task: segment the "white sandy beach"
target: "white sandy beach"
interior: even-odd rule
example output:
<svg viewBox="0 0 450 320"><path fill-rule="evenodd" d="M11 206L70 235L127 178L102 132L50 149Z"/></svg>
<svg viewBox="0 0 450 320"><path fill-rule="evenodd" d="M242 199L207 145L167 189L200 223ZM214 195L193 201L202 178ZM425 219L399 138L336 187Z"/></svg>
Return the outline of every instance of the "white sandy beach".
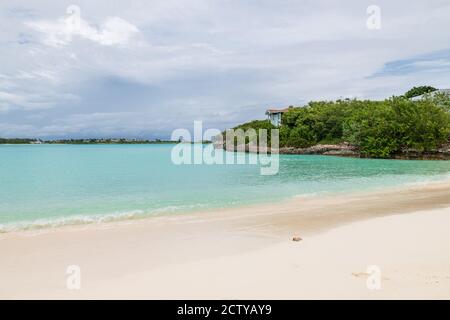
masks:
<svg viewBox="0 0 450 320"><path fill-rule="evenodd" d="M185 215L179 215L91 225L71 226L35 231L10 232L0 235L0 299L26 298L69 298L135 298L252 299L256 298L285 299L323 298L392 299L403 298L450 299L450 183L437 183L428 185L339 197L299 198L285 202ZM81 269L81 289L68 291L66 269L70 265L78 265ZM367 268L374 265L381 270L381 288L376 290L367 288ZM298 242L291 241L295 234L304 239Z"/></svg>

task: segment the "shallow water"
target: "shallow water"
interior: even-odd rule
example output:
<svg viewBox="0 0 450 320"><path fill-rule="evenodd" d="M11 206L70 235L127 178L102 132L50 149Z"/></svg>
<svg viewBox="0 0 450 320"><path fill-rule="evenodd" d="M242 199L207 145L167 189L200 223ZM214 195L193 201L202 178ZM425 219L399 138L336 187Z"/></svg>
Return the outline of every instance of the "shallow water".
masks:
<svg viewBox="0 0 450 320"><path fill-rule="evenodd" d="M384 188L413 183L424 183L450 178L450 161L421 161L358 159L323 156L280 155L280 165L278 174L269 176L260 175L260 165L175 165L171 160L171 151L174 145L0 145L0 231L37 226L42 226L110 220L176 212L184 212L279 200L297 195L314 195L326 193L349 192Z"/></svg>

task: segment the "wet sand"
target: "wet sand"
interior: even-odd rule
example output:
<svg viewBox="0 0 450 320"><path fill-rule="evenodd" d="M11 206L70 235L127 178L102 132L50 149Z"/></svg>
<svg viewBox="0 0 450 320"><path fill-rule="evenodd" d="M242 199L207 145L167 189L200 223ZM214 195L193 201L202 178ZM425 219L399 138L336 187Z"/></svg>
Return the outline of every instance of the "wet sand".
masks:
<svg viewBox="0 0 450 320"><path fill-rule="evenodd" d="M61 298L65 299L94 298L274 298L300 299L305 298L450 298L450 187L450 183L443 182L367 193L298 198L275 203L212 211L97 224L72 226L0 234L0 298ZM66 283L72 279L66 269L72 265L80 266L80 289L69 290ZM380 290L368 288L367 283L378 283L376 270L380 271ZM304 240L297 242L291 241L294 235L299 235Z"/></svg>

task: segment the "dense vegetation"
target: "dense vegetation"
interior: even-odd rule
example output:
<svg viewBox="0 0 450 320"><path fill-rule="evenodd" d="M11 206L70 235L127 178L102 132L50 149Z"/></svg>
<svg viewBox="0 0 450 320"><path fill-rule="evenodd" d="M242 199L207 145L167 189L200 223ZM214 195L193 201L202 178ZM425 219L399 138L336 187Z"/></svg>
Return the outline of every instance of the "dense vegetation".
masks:
<svg viewBox="0 0 450 320"><path fill-rule="evenodd" d="M414 87L408 91L404 94L404 97L408 99L418 96L428 93L436 91L437 89L433 87L429 86L421 86L417 87Z"/></svg>
<svg viewBox="0 0 450 320"><path fill-rule="evenodd" d="M8 139L4 138L0 138L0 144L29 144L35 141L35 139L30 139L14 138Z"/></svg>
<svg viewBox="0 0 450 320"><path fill-rule="evenodd" d="M282 116L282 125L280 129L280 146L303 148L319 144L334 144L347 142L358 147L362 155L370 157L388 158L397 153L412 149L422 152L428 152L436 149L448 141L450 132L450 96L437 95L426 99L417 101L412 101L403 97L393 97L384 101L356 100L347 100L312 102L303 107L292 108ZM245 130L249 128L257 129L262 128L269 129L274 127L267 121L253 121L237 127Z"/></svg>

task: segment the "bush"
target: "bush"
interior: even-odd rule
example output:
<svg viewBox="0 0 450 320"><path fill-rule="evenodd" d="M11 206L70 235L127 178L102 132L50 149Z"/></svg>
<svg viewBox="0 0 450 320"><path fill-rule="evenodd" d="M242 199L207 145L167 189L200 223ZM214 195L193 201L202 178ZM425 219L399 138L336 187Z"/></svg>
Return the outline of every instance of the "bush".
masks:
<svg viewBox="0 0 450 320"><path fill-rule="evenodd" d="M431 151L446 142L448 138L450 121L449 114L430 100L413 101L402 98L394 98L357 109L346 121L344 125L344 139L355 145L359 146L362 154L373 157L380 157L385 158L406 149L414 149L420 151Z"/></svg>
<svg viewBox="0 0 450 320"><path fill-rule="evenodd" d="M448 140L450 132L450 96L437 95L418 101L412 101L403 97L395 97L382 101L356 100L340 100L333 102L324 101L312 102L303 107L293 108L283 114L280 130L280 146L302 148L307 147L320 143L341 143L345 141L357 146L362 154L371 157L387 158L406 149L413 149L424 152L436 149ZM257 130L262 128L270 130L276 128L266 120L260 120L246 123L235 128L246 130L250 128Z"/></svg>
<svg viewBox="0 0 450 320"><path fill-rule="evenodd" d="M405 93L404 96L407 100L408 99L418 96L438 90L436 88L429 86L420 86L418 87L414 87Z"/></svg>

